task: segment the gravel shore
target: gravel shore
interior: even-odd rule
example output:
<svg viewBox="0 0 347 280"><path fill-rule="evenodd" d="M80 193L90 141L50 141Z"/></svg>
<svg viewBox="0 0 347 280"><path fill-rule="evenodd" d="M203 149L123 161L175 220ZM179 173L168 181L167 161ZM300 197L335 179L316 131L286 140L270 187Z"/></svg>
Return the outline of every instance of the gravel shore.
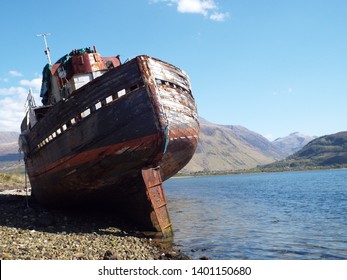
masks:
<svg viewBox="0 0 347 280"><path fill-rule="evenodd" d="M190 257L172 249L172 244L145 237L142 233L136 232L106 212L68 211L53 210L43 208L22 190L18 187L0 185L0 259L5 260L23 259L36 260L40 259L51 260L101 260L106 259L129 260L188 259Z"/></svg>

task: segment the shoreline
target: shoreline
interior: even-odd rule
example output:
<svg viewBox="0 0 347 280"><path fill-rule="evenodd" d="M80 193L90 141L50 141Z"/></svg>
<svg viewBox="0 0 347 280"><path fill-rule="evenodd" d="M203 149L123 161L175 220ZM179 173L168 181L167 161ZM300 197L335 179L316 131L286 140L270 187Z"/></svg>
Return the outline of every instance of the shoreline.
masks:
<svg viewBox="0 0 347 280"><path fill-rule="evenodd" d="M314 168L305 168L299 169L301 168L294 169L296 168L288 169L273 169L269 170L263 169L246 169L242 170L226 171L218 171L204 172L182 173L178 173L178 175L176 175L170 178L171 179L194 178L199 177L218 176L239 175L248 174L275 173L296 172L316 171L333 170L346 170L347 168L347 167L339 167L335 168L331 167L318 167Z"/></svg>
<svg viewBox="0 0 347 280"><path fill-rule="evenodd" d="M72 210L74 211L46 209L37 204L30 196L26 196L26 193L21 186L0 185L0 260L7 260L134 260L166 260L171 259L186 260L192 258L173 248L173 243L146 237L144 233L135 230L119 218L114 217L111 212L103 211Z"/></svg>

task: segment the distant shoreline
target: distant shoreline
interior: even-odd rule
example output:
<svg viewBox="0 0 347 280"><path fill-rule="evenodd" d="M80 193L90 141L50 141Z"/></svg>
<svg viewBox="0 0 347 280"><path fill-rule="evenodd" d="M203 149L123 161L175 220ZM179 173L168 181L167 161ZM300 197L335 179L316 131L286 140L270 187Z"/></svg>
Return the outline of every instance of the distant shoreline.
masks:
<svg viewBox="0 0 347 280"><path fill-rule="evenodd" d="M206 172L186 173L188 174L183 173L179 173L176 175L171 178L190 178L195 177L214 176L233 175L248 174L269 173L290 172L301 172L310 171L331 170L343 170L347 169L347 167L342 167L338 168L334 167L316 167L318 168L290 169L273 169L269 170L259 169L252 169L236 171L226 171L210 172Z"/></svg>

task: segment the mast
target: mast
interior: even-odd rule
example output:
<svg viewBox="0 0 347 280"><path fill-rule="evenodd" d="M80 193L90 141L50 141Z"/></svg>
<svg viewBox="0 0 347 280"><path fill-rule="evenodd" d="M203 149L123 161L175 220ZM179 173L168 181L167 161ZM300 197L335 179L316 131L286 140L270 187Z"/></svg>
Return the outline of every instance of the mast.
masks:
<svg viewBox="0 0 347 280"><path fill-rule="evenodd" d="M50 56L50 50L47 43L46 37L52 34L48 33L44 33L42 34L38 34L35 36L39 37L43 37L45 45L45 52L48 62L51 65L52 64Z"/></svg>

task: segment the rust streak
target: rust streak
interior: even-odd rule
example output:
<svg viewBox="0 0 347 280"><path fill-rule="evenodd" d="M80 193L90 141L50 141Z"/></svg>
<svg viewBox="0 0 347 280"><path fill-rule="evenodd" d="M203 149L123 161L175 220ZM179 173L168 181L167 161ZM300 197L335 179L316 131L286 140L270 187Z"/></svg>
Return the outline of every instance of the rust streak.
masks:
<svg viewBox="0 0 347 280"><path fill-rule="evenodd" d="M97 149L90 150L74 155L66 157L54 162L41 167L41 168L35 170L33 177L39 176L45 173L53 173L64 169L67 167L72 168L85 163L96 160L100 157L100 153L105 157L109 155L120 153L134 146L135 149L142 145L144 142L151 143L157 138L157 135L151 135L142 138L121 143L102 147ZM138 142L142 142L140 146Z"/></svg>

